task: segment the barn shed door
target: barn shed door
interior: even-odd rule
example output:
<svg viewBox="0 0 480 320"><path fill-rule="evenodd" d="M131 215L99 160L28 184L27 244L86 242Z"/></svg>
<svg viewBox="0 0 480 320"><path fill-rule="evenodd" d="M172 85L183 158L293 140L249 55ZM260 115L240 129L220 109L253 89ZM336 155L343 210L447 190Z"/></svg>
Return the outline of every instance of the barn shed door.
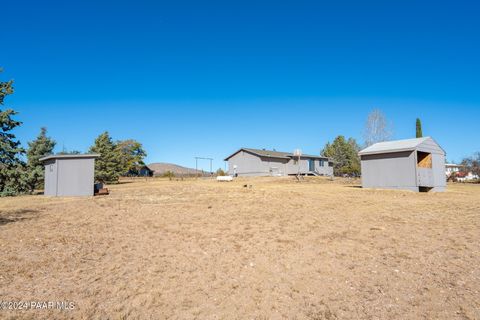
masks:
<svg viewBox="0 0 480 320"><path fill-rule="evenodd" d="M417 151L417 182L419 187L434 187L432 163L432 154L425 152Z"/></svg>
<svg viewBox="0 0 480 320"><path fill-rule="evenodd" d="M417 178L418 186L421 187L434 187L433 178L433 173L432 169L421 168L417 168Z"/></svg>

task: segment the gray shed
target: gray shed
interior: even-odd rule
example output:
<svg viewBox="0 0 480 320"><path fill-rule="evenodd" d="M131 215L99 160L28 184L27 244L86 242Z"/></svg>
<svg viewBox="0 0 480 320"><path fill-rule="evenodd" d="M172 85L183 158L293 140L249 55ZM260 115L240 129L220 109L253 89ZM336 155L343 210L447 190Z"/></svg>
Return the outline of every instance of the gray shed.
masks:
<svg viewBox="0 0 480 320"><path fill-rule="evenodd" d="M367 188L402 189L416 191L433 191L440 192L444 191L446 187L445 164L445 151L430 137L402 140L377 143L359 152L361 159L362 181L362 187Z"/></svg>
<svg viewBox="0 0 480 320"><path fill-rule="evenodd" d="M71 155L52 155L44 157L39 160L45 164L45 175L44 194L48 196L94 196L94 178L95 158L99 158L99 154L73 154Z"/></svg>

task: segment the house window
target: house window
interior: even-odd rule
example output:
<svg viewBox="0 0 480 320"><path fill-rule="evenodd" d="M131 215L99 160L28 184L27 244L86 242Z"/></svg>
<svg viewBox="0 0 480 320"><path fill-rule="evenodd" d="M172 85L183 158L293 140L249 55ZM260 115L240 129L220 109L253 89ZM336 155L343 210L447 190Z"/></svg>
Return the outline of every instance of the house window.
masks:
<svg viewBox="0 0 480 320"><path fill-rule="evenodd" d="M53 165L52 163L49 167L51 173L52 171L53 173Z"/></svg>
<svg viewBox="0 0 480 320"><path fill-rule="evenodd" d="M324 167L324 160L319 160L320 167Z"/></svg>

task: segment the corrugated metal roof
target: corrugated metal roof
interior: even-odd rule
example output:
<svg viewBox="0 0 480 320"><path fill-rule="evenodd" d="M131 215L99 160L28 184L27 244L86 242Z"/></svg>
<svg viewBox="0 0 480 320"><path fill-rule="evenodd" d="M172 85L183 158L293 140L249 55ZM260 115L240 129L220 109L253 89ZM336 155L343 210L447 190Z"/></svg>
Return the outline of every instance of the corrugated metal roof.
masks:
<svg viewBox="0 0 480 320"><path fill-rule="evenodd" d="M226 161L233 156L239 152L243 150L254 154L263 157L279 158L286 159L290 159L295 156L294 155L293 153L289 152L284 152L268 150L260 149L244 148L242 148L237 151L225 159L225 161ZM327 157L319 156L314 155L302 154L302 158L309 158L328 159Z"/></svg>
<svg viewBox="0 0 480 320"><path fill-rule="evenodd" d="M432 138L428 137L422 137L424 138L409 139L403 140L389 141L377 143L370 146L360 151L359 155L373 154L382 153L394 152L405 151L412 151L416 149L419 145Z"/></svg>

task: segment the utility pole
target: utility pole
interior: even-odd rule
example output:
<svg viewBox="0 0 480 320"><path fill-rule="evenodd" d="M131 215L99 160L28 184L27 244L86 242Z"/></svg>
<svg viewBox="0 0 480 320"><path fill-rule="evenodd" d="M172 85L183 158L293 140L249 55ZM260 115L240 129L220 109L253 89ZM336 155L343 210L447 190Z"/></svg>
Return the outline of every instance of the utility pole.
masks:
<svg viewBox="0 0 480 320"><path fill-rule="evenodd" d="M196 176L198 173L198 160L208 160L210 163L210 174L214 173L213 172L213 158L201 157L195 157L195 162ZM202 171L203 173L203 170Z"/></svg>

